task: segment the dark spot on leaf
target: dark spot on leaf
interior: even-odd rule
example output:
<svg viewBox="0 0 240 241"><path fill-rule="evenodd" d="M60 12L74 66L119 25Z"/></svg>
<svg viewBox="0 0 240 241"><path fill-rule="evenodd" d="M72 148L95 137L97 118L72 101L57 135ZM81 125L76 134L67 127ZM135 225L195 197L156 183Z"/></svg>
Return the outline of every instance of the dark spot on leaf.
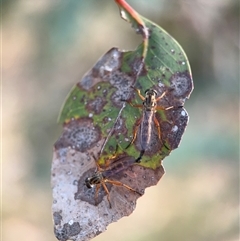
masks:
<svg viewBox="0 0 240 241"><path fill-rule="evenodd" d="M62 216L61 216L60 212L54 212L53 215L54 224L56 225L60 225L62 220Z"/></svg>
<svg viewBox="0 0 240 241"><path fill-rule="evenodd" d="M107 116L103 118L102 121L103 124L107 124L109 121Z"/></svg>
<svg viewBox="0 0 240 241"><path fill-rule="evenodd" d="M88 225L91 226L93 225L90 219L88 221Z"/></svg>
<svg viewBox="0 0 240 241"><path fill-rule="evenodd" d="M110 145L108 149L110 153L114 152L116 148L111 145Z"/></svg>
<svg viewBox="0 0 240 241"><path fill-rule="evenodd" d="M183 134L186 128L188 121L188 115L185 109L184 108L180 108L174 110L169 113L171 115L171 119L173 122L172 127L171 125L171 130L169 131L167 139L169 143L171 149L176 149L179 145Z"/></svg>
<svg viewBox="0 0 240 241"><path fill-rule="evenodd" d="M94 112L94 114L99 114L103 111L103 107L105 106L107 102L104 98L97 96L94 100L88 101L88 103L86 107L89 112Z"/></svg>
<svg viewBox="0 0 240 241"><path fill-rule="evenodd" d="M57 239L61 241L65 241L72 238L80 233L81 229L79 222L75 222L72 224L66 223L64 224L62 229L57 229L55 226L54 231L55 235Z"/></svg>
<svg viewBox="0 0 240 241"><path fill-rule="evenodd" d="M122 52L121 52L116 48L112 48L112 49L108 51L105 55L101 57L95 65L82 79L80 83L78 83L79 87L85 90L89 90L95 85L100 82L104 81L108 81L112 72L113 72L119 68L121 59L122 57Z"/></svg>
<svg viewBox="0 0 240 241"><path fill-rule="evenodd" d="M103 232L98 230L96 233L96 236L102 233Z"/></svg>
<svg viewBox="0 0 240 241"><path fill-rule="evenodd" d="M133 85L134 79L123 72L115 71L114 74L112 74L110 81L110 82L116 89L110 97L113 105L119 108L121 108L123 105L124 104L122 100L125 100L129 98L129 96L133 91L131 87Z"/></svg>
<svg viewBox="0 0 240 241"><path fill-rule="evenodd" d="M189 72L185 71L187 72L179 73L179 72L171 76L170 81L170 88L172 89L172 93L174 98L178 98L182 97L184 99L188 97L192 91L193 87L192 79L189 73Z"/></svg>
<svg viewBox="0 0 240 241"><path fill-rule="evenodd" d="M99 126L94 126L92 122L91 118L81 118L74 120L64 125L64 127L62 135L59 139L55 144L55 148L57 149L61 149L65 147L70 147L78 151L83 152L91 148L101 139L101 135L100 128Z"/></svg>
<svg viewBox="0 0 240 241"><path fill-rule="evenodd" d="M143 61L142 57L135 57L133 62L130 64L132 71L132 75L136 77L134 77L134 81L135 83L136 79L142 71L143 65Z"/></svg>

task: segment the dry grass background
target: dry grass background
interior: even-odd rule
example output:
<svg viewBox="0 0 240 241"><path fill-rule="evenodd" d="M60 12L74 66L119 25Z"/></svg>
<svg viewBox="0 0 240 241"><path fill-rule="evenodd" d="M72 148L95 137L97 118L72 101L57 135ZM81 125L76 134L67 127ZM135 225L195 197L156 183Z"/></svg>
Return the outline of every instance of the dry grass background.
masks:
<svg viewBox="0 0 240 241"><path fill-rule="evenodd" d="M162 26L179 41L187 53L192 67L195 89L186 106L190 116L190 122L179 149L175 150L164 162L166 174L157 186L149 188L144 196L139 199L137 207L133 214L109 226L108 231L95 238L96 241L110 240L139 241L173 241L177 240L192 241L237 241L239 237L239 72L239 2L234 0L168 0L157 0L145 1L129 0L130 4L143 15ZM100 56L114 46L124 49L134 49L140 41L127 23L120 19L117 6L111 0L58 0L27 0L11 1L2 1L2 102L3 119L2 194L3 208L2 241L27 240L37 241L48 240L56 240L52 231L50 173L53 144L61 133L61 127L55 123L60 109L66 96L72 87Z"/></svg>

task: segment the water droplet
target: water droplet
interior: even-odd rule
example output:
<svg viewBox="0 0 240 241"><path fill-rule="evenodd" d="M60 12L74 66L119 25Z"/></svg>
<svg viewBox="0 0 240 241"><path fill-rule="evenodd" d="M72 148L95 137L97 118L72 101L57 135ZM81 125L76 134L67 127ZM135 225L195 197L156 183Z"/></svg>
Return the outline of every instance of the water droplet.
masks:
<svg viewBox="0 0 240 241"><path fill-rule="evenodd" d="M73 96L73 100L76 100L76 96Z"/></svg>
<svg viewBox="0 0 240 241"><path fill-rule="evenodd" d="M125 138L125 141L128 142L130 140L127 138Z"/></svg>
<svg viewBox="0 0 240 241"><path fill-rule="evenodd" d="M164 83L163 85L160 81L158 84L158 85L160 88L164 87Z"/></svg>
<svg viewBox="0 0 240 241"><path fill-rule="evenodd" d="M174 49L173 49L171 49L171 53L173 53L174 55L175 51Z"/></svg>
<svg viewBox="0 0 240 241"><path fill-rule="evenodd" d="M182 63L182 65L185 65L186 64L183 60Z"/></svg>
<svg viewBox="0 0 240 241"><path fill-rule="evenodd" d="M135 30L137 34L140 34L141 33L141 29L138 27L136 27Z"/></svg>
<svg viewBox="0 0 240 241"><path fill-rule="evenodd" d="M172 127L172 132L176 132L178 129L178 125L177 127L176 125Z"/></svg>
<svg viewBox="0 0 240 241"><path fill-rule="evenodd" d="M73 185L77 186L78 185L78 181L76 180L74 180L73 183Z"/></svg>
<svg viewBox="0 0 240 241"><path fill-rule="evenodd" d="M127 19L127 15L126 15L125 11L121 10L120 9L121 16L123 19Z"/></svg>
<svg viewBox="0 0 240 241"><path fill-rule="evenodd" d="M89 118L92 118L93 116L93 114L91 113L89 113Z"/></svg>
<svg viewBox="0 0 240 241"><path fill-rule="evenodd" d="M181 112L182 117L183 116L187 115L186 114L186 113L183 109Z"/></svg>
<svg viewBox="0 0 240 241"><path fill-rule="evenodd" d="M67 175L71 175L72 173L73 172L69 171L68 170Z"/></svg>
<svg viewBox="0 0 240 241"><path fill-rule="evenodd" d="M143 179L147 179L146 178L145 174L144 176L142 176Z"/></svg>
<svg viewBox="0 0 240 241"><path fill-rule="evenodd" d="M101 86L98 86L97 89L100 90L101 88Z"/></svg>
<svg viewBox="0 0 240 241"><path fill-rule="evenodd" d="M109 117L108 120L109 121L113 120Z"/></svg>
<svg viewBox="0 0 240 241"><path fill-rule="evenodd" d="M76 119L73 117L72 116L71 121L74 121Z"/></svg>
<svg viewBox="0 0 240 241"><path fill-rule="evenodd" d="M68 223L69 225L73 225L74 221L72 220L71 219Z"/></svg>
<svg viewBox="0 0 240 241"><path fill-rule="evenodd" d="M75 146L73 145L70 147L73 149L75 149Z"/></svg>
<svg viewBox="0 0 240 241"><path fill-rule="evenodd" d="M113 68L112 66L107 65L103 66L106 67L104 69L109 72L111 72Z"/></svg>

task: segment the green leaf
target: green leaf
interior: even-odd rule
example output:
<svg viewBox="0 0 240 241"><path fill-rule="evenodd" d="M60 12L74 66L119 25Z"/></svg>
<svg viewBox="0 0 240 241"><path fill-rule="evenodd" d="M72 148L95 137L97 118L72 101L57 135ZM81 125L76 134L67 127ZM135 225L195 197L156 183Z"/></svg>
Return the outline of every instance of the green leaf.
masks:
<svg viewBox="0 0 240 241"><path fill-rule="evenodd" d="M136 31L141 33L143 37L143 43L134 51L123 52L115 48L107 52L83 78L70 93L63 107L59 120L66 125L76 120L80 121L88 118L94 127L98 127L103 145L99 150L99 163L105 163L109 156L114 154L117 146L119 145L118 154L124 153L137 159L141 150L141 144L139 140L139 128L137 128L137 138L130 147L126 149L132 139L134 129L138 120L143 116L143 109L133 107L123 100L129 100L133 103L142 105L142 101L136 93L132 86L140 90L143 96L148 88L156 90L159 96L165 92L165 96L157 102L159 106L168 107L174 106L168 110L158 110L155 115L161 131L161 141L158 137L158 130L155 123L151 124L152 129L151 140L144 155L143 156L140 165L154 169L161 165L161 161L174 149L178 147L179 144L188 122L188 116L186 110L182 107L193 89L193 85L189 63L184 51L174 38L159 26L139 15L133 10L123 1L115 1L120 5L121 15L131 22ZM90 146L94 143L85 143L86 146Z"/></svg>

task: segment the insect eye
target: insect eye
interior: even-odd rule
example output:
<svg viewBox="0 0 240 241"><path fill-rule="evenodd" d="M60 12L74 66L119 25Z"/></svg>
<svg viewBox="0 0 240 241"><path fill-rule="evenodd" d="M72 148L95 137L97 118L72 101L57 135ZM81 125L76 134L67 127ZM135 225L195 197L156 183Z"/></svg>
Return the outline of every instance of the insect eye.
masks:
<svg viewBox="0 0 240 241"><path fill-rule="evenodd" d="M86 188L90 188L89 189L93 187L93 185L91 185L90 180L90 178L86 178L85 181L85 185L88 187Z"/></svg>
<svg viewBox="0 0 240 241"><path fill-rule="evenodd" d="M93 187L90 183L86 183L87 188L91 189Z"/></svg>

